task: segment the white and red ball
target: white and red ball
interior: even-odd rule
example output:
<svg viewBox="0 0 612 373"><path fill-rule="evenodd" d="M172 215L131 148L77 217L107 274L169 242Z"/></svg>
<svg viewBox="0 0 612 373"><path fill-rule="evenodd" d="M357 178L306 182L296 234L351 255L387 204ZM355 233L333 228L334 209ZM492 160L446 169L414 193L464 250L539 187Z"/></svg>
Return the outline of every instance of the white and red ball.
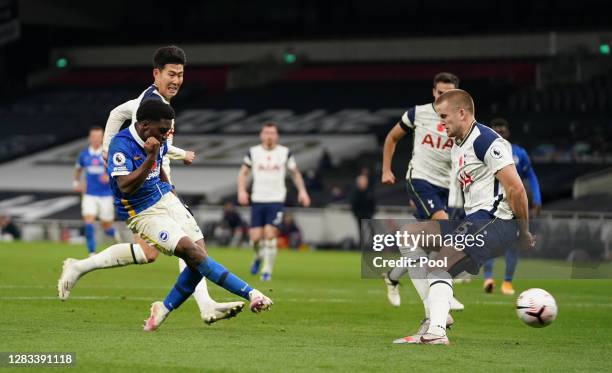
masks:
<svg viewBox="0 0 612 373"><path fill-rule="evenodd" d="M551 294L544 290L539 288L532 288L522 292L517 299L516 304L516 311L519 318L526 324L532 327L541 328L550 325L556 318L558 310L555 300Z"/></svg>

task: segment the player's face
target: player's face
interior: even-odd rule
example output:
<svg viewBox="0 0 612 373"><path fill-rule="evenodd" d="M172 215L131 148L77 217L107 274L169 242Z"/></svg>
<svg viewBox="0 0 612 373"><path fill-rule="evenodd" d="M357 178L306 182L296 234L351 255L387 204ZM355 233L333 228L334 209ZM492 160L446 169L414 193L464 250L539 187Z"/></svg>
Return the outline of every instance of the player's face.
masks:
<svg viewBox="0 0 612 373"><path fill-rule="evenodd" d="M447 91L454 89L456 89L455 85L452 83L450 83L438 82L434 88L433 87L433 91L434 101L441 95Z"/></svg>
<svg viewBox="0 0 612 373"><path fill-rule="evenodd" d="M167 100L171 100L178 92L183 82L184 68L183 64L166 64L161 70L157 68L153 70L155 80L155 84L160 94Z"/></svg>
<svg viewBox="0 0 612 373"><path fill-rule="evenodd" d="M95 149L99 148L102 144L103 138L103 131L99 130L91 130L89 134L88 141L90 146Z"/></svg>
<svg viewBox="0 0 612 373"><path fill-rule="evenodd" d="M270 148L275 146L278 140L278 132L276 128L277 127L265 127L261 130L260 135L260 139L262 143L265 147Z"/></svg>
<svg viewBox="0 0 612 373"><path fill-rule="evenodd" d="M465 113L463 109L458 108L451 105L448 100L446 100L436 105L436 110L441 119L442 124L443 123L449 137L455 137L462 134L462 125L464 121Z"/></svg>
<svg viewBox="0 0 612 373"><path fill-rule="evenodd" d="M508 128L504 126L494 126L493 129L496 132L503 138L507 140L509 139L510 133Z"/></svg>
<svg viewBox="0 0 612 373"><path fill-rule="evenodd" d="M147 125L143 126L143 139L145 140L150 137L153 137L159 141L160 143L166 141L167 137L172 126L172 121L167 119L162 119L159 121L150 121L144 122Z"/></svg>

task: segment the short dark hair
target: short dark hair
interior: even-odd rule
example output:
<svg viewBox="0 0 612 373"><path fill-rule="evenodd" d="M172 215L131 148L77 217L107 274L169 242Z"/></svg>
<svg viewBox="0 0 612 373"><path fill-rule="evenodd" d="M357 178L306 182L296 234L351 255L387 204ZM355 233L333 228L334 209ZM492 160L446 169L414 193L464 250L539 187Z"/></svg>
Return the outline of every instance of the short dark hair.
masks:
<svg viewBox="0 0 612 373"><path fill-rule="evenodd" d="M506 119L502 118L493 118L490 123L490 127L503 127L507 129L509 129L510 126L508 121Z"/></svg>
<svg viewBox="0 0 612 373"><path fill-rule="evenodd" d="M142 102L139 107L137 111L136 117L138 122L146 120L153 121L159 121L163 119L170 120L175 119L175 111L170 105L163 102L160 100L150 99Z"/></svg>
<svg viewBox="0 0 612 373"><path fill-rule="evenodd" d="M435 88L438 83L449 83L454 85L454 88L459 88L459 84L460 82L459 78L455 75L451 73L447 72L441 72L437 74L436 74L433 80L433 87Z"/></svg>
<svg viewBox="0 0 612 373"><path fill-rule="evenodd" d="M91 128L90 126L89 132L98 131L104 131L104 129L100 126L92 126Z"/></svg>
<svg viewBox="0 0 612 373"><path fill-rule="evenodd" d="M171 46L167 46L157 49L153 57L153 67L162 70L166 64L177 64L186 65L186 56L184 51L180 48L176 46L172 45Z"/></svg>

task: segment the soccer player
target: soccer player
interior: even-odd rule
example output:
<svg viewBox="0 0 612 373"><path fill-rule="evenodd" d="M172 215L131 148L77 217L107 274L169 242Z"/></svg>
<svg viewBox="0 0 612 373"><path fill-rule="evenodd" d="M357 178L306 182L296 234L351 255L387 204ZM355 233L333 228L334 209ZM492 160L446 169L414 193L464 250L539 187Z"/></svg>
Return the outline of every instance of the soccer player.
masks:
<svg viewBox="0 0 612 373"><path fill-rule="evenodd" d="M168 151L166 140L175 115L171 106L159 100L144 100L137 111L136 123L118 133L111 141L109 148L107 170L111 177L111 185L118 217L126 222L127 226L159 251L167 255L174 255L184 260L187 266L180 274L175 285L164 301L154 302L151 307L151 316L145 321L144 331L154 331L159 327L171 311L178 308L193 292L204 276L227 290L248 300L252 311L257 312L269 309L272 304L270 299L251 287L212 259L206 251L202 233L195 219L174 193L173 188L161 166L163 157Z"/></svg>
<svg viewBox="0 0 612 373"><path fill-rule="evenodd" d="M457 181L463 190L466 219L452 232L446 224L431 221L412 224L406 228L409 234L430 234L442 237L448 233L455 238L454 244L440 247L422 245L425 250L440 249L436 259L441 261L437 267L428 267L426 280L429 285L427 298L429 303L430 321L420 326L416 334L396 341L406 341L400 343L433 344L449 344L446 327L453 290L453 278L463 271L476 274L485 260L493 256L495 251L517 244L525 248L533 247L535 242L529 230L529 216L526 191L514 165L510 144L490 128L477 122L474 117L475 109L471 96L463 90L455 89L446 92L436 99L435 107L449 136L455 138L451 156L457 168ZM461 237L464 246L460 247L458 243ZM467 240L469 234L473 239Z"/></svg>
<svg viewBox="0 0 612 373"><path fill-rule="evenodd" d="M167 104L178 93L183 81L184 67L186 63L186 57L183 50L175 46L168 46L157 49L153 58L153 71L154 83L141 93L138 98L128 101L112 110L107 121L103 145L103 152L107 152L111 140L119 131L125 121L129 120L135 124L137 110L143 100L157 100ZM66 300L79 278L93 270L127 265L152 263L158 257L158 252L137 235L134 235L135 244L123 243L111 246L90 258L79 261L70 258L65 261L63 270L58 285L59 299ZM203 280L194 293L202 318L205 323L210 324L222 319L233 317L241 311L244 304L239 302L218 303L212 299L208 293L206 281ZM187 165L191 164L195 156L193 152L184 150L172 145L174 124L172 120L172 127L167 135L168 149L168 154L164 156L162 166L170 181L170 163L169 158L180 159ZM186 267L183 261L179 259L179 271Z"/></svg>
<svg viewBox="0 0 612 373"><path fill-rule="evenodd" d="M391 168L393 155L397 144L408 132L413 131L413 151L406 175L410 196L417 208L416 219L448 220L447 207L451 174L450 151L453 143L446 132L438 114L435 110L433 103L415 106L406 111L398 122L387 134L384 145L382 171L382 184L395 184L395 177ZM388 272L383 275L387 290L387 297L391 305L399 307L401 302L399 290L399 278L407 272L412 280L423 276L421 268L404 268L398 267ZM459 88L459 78L453 74L446 72L441 72L434 77L432 93L435 100L446 91ZM424 305L426 319L428 315L427 304L425 297L427 290L426 285L418 281L412 281ZM452 310L463 310L465 306L453 297L452 302ZM416 258L427 255L421 250L410 253Z"/></svg>
<svg viewBox="0 0 612 373"><path fill-rule="evenodd" d="M251 170L253 174L253 182L251 200L251 217L249 235L251 244L255 252L255 257L250 271L254 276L259 270L260 264L263 258L263 266L261 276L261 281L270 281L277 252L277 245L278 227L282 221L284 204L286 196L286 188L285 184L286 170L290 172L295 186L298 192L298 202L305 207L310 206L310 198L305 187L304 182L293 155L287 147L277 144L279 136L276 124L268 122L263 125L259 135L262 144L251 147L247 153L239 172L237 185L238 202L242 205L249 205L249 196L246 186L246 181ZM263 248L259 247L263 238Z"/></svg>
<svg viewBox="0 0 612 373"><path fill-rule="evenodd" d="M80 152L75 165L73 184L73 191L83 193L81 206L83 219L85 224L85 232L87 248L90 256L94 255L96 250L95 233L94 223L97 216L100 220L100 223L106 235L113 238L115 237L115 230L113 226L114 214L113 199L109 184L109 178L106 173L102 156L102 149L103 129L100 127L92 127L89 132L88 140L89 146ZM84 169L85 173L85 186L84 188L81 179Z"/></svg>
<svg viewBox="0 0 612 373"><path fill-rule="evenodd" d="M541 197L539 183L536 175L533 169L527 153L525 149L515 144L512 144L512 154L518 174L524 180L528 180L529 185L531 192L531 200L533 207L530 212L532 217L537 216L541 208ZM501 289L501 292L506 295L513 295L515 292L512 283L513 276L518 262L518 250L514 247L509 247L505 253L505 274ZM493 271L494 259L492 258L485 262L483 269L484 271L484 282L483 287L485 292L489 293L493 292L495 285L492 274ZM495 118L490 122L490 127L506 140L509 140L510 136L509 124L507 120L502 118Z"/></svg>

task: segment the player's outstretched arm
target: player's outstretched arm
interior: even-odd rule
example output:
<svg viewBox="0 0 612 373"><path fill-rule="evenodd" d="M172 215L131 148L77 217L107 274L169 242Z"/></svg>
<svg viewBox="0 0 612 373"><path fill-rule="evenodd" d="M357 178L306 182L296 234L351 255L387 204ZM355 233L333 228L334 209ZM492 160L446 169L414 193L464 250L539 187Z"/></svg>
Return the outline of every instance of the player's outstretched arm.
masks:
<svg viewBox="0 0 612 373"><path fill-rule="evenodd" d="M519 236L520 243L523 248L529 248L534 246L535 242L529 230L529 216L527 195L523 184L517 172L514 164L509 164L500 169L495 175L502 185L507 196L508 202L519 224Z"/></svg>
<svg viewBox="0 0 612 373"><path fill-rule="evenodd" d="M237 191L238 201L240 205L248 205L249 201L249 196L246 187L246 183L250 170L250 169L247 165L243 164L240 169L238 176L237 183Z"/></svg>
<svg viewBox="0 0 612 373"><path fill-rule="evenodd" d="M195 152L191 151L188 151L170 144L168 144L168 149L167 156L171 159L178 160L182 160L185 165L191 165L195 158Z"/></svg>
<svg viewBox="0 0 612 373"><path fill-rule="evenodd" d="M395 181L395 177L391 169L392 161L396 146L397 142L402 138L403 138L406 133L398 122L388 133L385 139L383 151L382 178L381 180L383 184L393 184Z"/></svg>
<svg viewBox="0 0 612 373"><path fill-rule="evenodd" d="M103 154L107 154L110 143L112 139L119 131L121 127L126 120L131 120L133 112L137 104L137 100L130 100L116 107L111 111L107 120L104 132L103 143Z"/></svg>
<svg viewBox="0 0 612 373"><path fill-rule="evenodd" d="M290 170L292 179L295 186L298 192L298 202L304 207L309 207L311 202L310 198L307 192L303 178L299 169L296 167Z"/></svg>
<svg viewBox="0 0 612 373"><path fill-rule="evenodd" d="M143 184L145 182L150 170L155 162L160 147L160 143L157 139L150 137L145 141L144 148L147 155L143 163L138 168L126 175L122 175L116 176L117 184L121 192L128 195L133 193L139 189Z"/></svg>

